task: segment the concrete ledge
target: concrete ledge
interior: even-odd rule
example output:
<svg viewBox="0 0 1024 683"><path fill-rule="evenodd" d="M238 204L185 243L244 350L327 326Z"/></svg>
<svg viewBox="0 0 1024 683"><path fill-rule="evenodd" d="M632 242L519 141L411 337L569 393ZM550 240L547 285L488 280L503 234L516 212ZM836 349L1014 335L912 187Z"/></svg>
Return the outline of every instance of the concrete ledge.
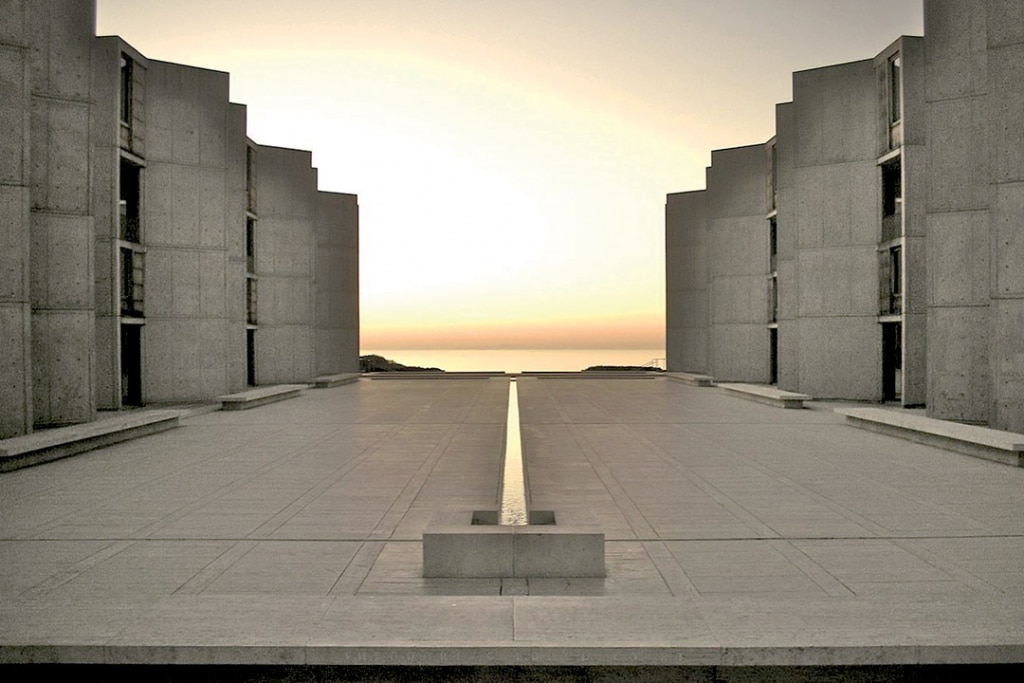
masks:
<svg viewBox="0 0 1024 683"><path fill-rule="evenodd" d="M0 473L71 456L87 451L174 428L179 425L180 411L155 410L127 413L82 424L45 430L22 436L0 440Z"/></svg>
<svg viewBox="0 0 1024 683"><path fill-rule="evenodd" d="M308 385L292 384L258 387L233 394L221 396L216 399L222 403L222 410L241 410L248 409L274 402L297 397Z"/></svg>
<svg viewBox="0 0 1024 683"><path fill-rule="evenodd" d="M713 378L707 375L687 373L683 372L672 372L665 375L671 380L684 383L692 386L703 387L710 387L715 385Z"/></svg>
<svg viewBox="0 0 1024 683"><path fill-rule="evenodd" d="M732 395L773 406L789 409L802 409L804 401L812 400L810 396L792 392L783 391L768 385L745 384L739 383L720 383L716 385Z"/></svg>
<svg viewBox="0 0 1024 683"><path fill-rule="evenodd" d="M426 380L449 379L485 379L506 377L508 375L503 371L454 372L412 371L392 371L386 372L367 373L362 376L375 380Z"/></svg>
<svg viewBox="0 0 1024 683"><path fill-rule="evenodd" d="M361 373L343 373L339 374L327 375L317 377L313 381L314 388L331 388L345 384L356 382L361 377Z"/></svg>
<svg viewBox="0 0 1024 683"><path fill-rule="evenodd" d="M653 379L661 376L665 373L650 371L628 370L620 371L524 371L519 374L525 377L560 379Z"/></svg>
<svg viewBox="0 0 1024 683"><path fill-rule="evenodd" d="M486 518L486 514L459 511L454 513L442 513L442 522L452 522L453 517L458 519L453 523L432 524L423 533L423 577L428 578L572 578L605 576L604 534L594 525L572 524L580 520L572 512L557 515L569 524L533 523L522 526L504 526L492 524L472 524L473 518ZM537 514L531 512L531 521L538 520L544 522L555 519L554 514L546 512Z"/></svg>
<svg viewBox="0 0 1024 683"><path fill-rule="evenodd" d="M7 665L71 664L84 668L76 680L129 680L125 666L159 666L165 669L133 672L152 680L243 680L231 667L263 667L244 680L275 681L334 680L415 681L558 681L562 680L655 681L764 681L787 682L823 680L835 683L874 681L953 681L1014 680L983 669L957 669L950 666L1005 665L1019 672L1023 648L1018 645L994 646L917 645L795 646L726 648L704 645L652 644L600 645L577 643L560 646L534 643L467 645L425 640L417 642L385 643L273 645L99 644L0 646L0 663ZM337 671L316 671L317 667L345 666L361 676L337 678ZM40 671L14 672L17 681L36 677ZM459 672L451 667L477 667L475 671ZM500 668L523 667L520 675ZM95 670L105 665L119 668L105 672ZM432 667L429 671L405 669L401 667ZM610 667L626 667L618 677ZM565 668L571 666L577 675L571 677ZM543 667L559 667L554 671L545 671Z"/></svg>
<svg viewBox="0 0 1024 683"><path fill-rule="evenodd" d="M844 415L848 423L857 427L1013 466L1024 467L1024 434L1015 433L931 418L899 411L876 408L835 409L836 414Z"/></svg>

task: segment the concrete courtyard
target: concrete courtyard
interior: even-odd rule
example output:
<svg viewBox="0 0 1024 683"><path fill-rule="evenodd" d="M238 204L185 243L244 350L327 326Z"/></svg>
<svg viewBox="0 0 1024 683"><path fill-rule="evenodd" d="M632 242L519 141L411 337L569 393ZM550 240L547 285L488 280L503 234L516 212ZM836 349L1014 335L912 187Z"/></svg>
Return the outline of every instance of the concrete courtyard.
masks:
<svg viewBox="0 0 1024 683"><path fill-rule="evenodd" d="M421 534L432 518L445 507L495 508L509 381L496 379L362 381L252 410L194 415L171 431L0 476L0 662L347 665L670 666L706 667L1018 663L1024 661L1024 470L855 429L822 403L805 410L782 410L663 379L520 379L518 388L532 509L583 510L598 520L606 535L607 579L423 579Z"/></svg>

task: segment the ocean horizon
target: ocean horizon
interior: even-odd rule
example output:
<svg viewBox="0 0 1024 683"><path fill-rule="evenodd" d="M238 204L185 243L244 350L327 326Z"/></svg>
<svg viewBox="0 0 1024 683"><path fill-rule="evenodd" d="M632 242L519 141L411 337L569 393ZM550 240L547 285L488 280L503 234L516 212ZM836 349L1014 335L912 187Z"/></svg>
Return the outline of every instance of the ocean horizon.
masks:
<svg viewBox="0 0 1024 683"><path fill-rule="evenodd" d="M597 365L639 366L653 363L664 369L665 349L367 349L359 351L361 355L375 354L405 365L438 368L449 372L470 371L495 371L514 372L537 371L577 371Z"/></svg>

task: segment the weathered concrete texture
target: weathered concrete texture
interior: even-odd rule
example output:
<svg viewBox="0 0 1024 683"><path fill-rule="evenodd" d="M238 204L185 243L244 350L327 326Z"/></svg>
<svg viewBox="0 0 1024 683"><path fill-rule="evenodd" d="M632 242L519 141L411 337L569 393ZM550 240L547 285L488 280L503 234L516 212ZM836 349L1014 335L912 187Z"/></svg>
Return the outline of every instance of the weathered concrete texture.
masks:
<svg viewBox="0 0 1024 683"><path fill-rule="evenodd" d="M311 165L311 152L258 145L256 154L258 161L257 187L259 210L256 264L258 279L257 381L261 384L307 382L316 376L314 300L315 236L314 227L316 204L316 171Z"/></svg>
<svg viewBox="0 0 1024 683"><path fill-rule="evenodd" d="M706 191L668 194L666 205L666 343L667 366L670 371L707 371L709 367L708 346L708 263Z"/></svg>
<svg viewBox="0 0 1024 683"><path fill-rule="evenodd" d="M91 192L90 187L90 99L94 14L93 3L49 2L22 5L26 41L31 40L33 48L27 52L31 83L29 168L31 217L30 282L32 353L32 418L37 426L91 421L95 415L93 358L95 354L92 318L93 296Z"/></svg>
<svg viewBox="0 0 1024 683"><path fill-rule="evenodd" d="M709 227L707 263L709 282L709 319L710 323L709 374L722 381L768 382L769 378L768 297L767 279L769 274L767 213L768 163L764 144L714 151L707 175L707 207Z"/></svg>
<svg viewBox="0 0 1024 683"><path fill-rule="evenodd" d="M928 326L946 353L929 360L929 412L936 417L982 421L1006 429L1024 431L1024 400L1021 391L1019 304L1024 298L1024 278L1020 275L1024 261L1024 243L1019 229L1024 207L1024 154L1019 147L1020 131L1024 125L1024 77L1024 31L1020 28L1021 2L984 2L984 11L966 3L938 1L926 2L927 94L929 101L929 136L944 143L928 145L928 162L931 184L928 195L928 266L931 270ZM968 357L947 352L955 347L970 347L977 355ZM949 268L949 277L943 277L942 267Z"/></svg>
<svg viewBox="0 0 1024 683"><path fill-rule="evenodd" d="M873 63L869 60L794 73L793 99L784 135L779 135L778 146L791 145L793 150L781 159L789 203L779 223L780 238L792 261L792 267L779 269L779 291L796 293L796 324L779 325L786 328L780 336L780 388L816 396L876 400L881 396L881 334L877 325L878 303L877 252L880 197L876 160L877 140L877 87ZM800 368L792 385L794 367Z"/></svg>
<svg viewBox="0 0 1024 683"><path fill-rule="evenodd" d="M293 664L743 666L842 666L1020 662L1024 656L1024 502L1019 495L1024 471L849 427L830 410L785 411L667 380L521 379L519 393L532 506L538 509L580 508L594 516L606 534L607 576L602 579L423 579L421 535L437 511L448 506L493 510L507 397L506 379L359 382L247 411L211 413L182 420L178 429L0 476L0 661Z"/></svg>
<svg viewBox="0 0 1024 683"><path fill-rule="evenodd" d="M31 317L29 277L30 221L30 193L29 189L31 85L24 32L25 9L22 2L9 4L0 39L0 89L4 94L0 106L0 129L6 132L0 139L0 331L2 348L6 350L0 363L0 438L26 433L32 430L31 354Z"/></svg>
<svg viewBox="0 0 1024 683"><path fill-rule="evenodd" d="M145 402L197 401L228 392L228 357L232 352L227 304L227 204L243 204L242 195L228 195L226 184L228 129L228 74L151 60L147 69L146 104L147 162L146 168L144 237L146 248L146 323L144 331ZM244 345L235 343L234 354L244 353ZM242 232L245 224L230 225L231 230ZM232 144L245 144L242 140L232 137Z"/></svg>
<svg viewBox="0 0 1024 683"><path fill-rule="evenodd" d="M348 194L317 192L315 220L316 250L315 276L316 362L316 374L333 374L359 371L359 296L358 292L359 274L358 234L359 212L357 196Z"/></svg>

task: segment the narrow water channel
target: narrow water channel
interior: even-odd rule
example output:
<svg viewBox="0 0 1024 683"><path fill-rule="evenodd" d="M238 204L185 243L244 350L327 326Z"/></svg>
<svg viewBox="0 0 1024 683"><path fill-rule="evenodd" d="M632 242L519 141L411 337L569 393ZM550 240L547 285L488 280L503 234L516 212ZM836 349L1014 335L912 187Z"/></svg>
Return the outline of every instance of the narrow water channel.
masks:
<svg viewBox="0 0 1024 683"><path fill-rule="evenodd" d="M520 526L528 525L528 513L526 499L524 468L521 439L517 381L513 377L509 384L509 393L504 464L501 486L501 503L499 519L499 525Z"/></svg>

